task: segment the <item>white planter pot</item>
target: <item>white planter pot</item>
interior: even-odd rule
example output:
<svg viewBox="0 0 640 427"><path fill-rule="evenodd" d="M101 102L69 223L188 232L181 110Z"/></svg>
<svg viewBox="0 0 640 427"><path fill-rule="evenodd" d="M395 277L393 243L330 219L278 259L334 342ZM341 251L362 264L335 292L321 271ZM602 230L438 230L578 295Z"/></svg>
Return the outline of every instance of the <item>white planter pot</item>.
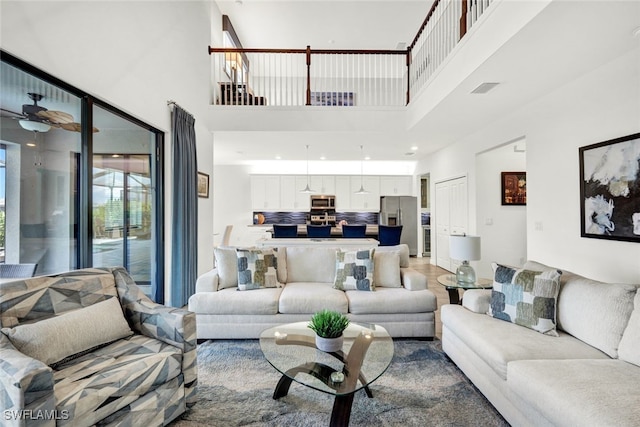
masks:
<svg viewBox="0 0 640 427"><path fill-rule="evenodd" d="M327 352L334 352L338 351L342 349L344 337L342 336L335 338L324 338L317 335L316 334L315 339L316 347L320 350Z"/></svg>

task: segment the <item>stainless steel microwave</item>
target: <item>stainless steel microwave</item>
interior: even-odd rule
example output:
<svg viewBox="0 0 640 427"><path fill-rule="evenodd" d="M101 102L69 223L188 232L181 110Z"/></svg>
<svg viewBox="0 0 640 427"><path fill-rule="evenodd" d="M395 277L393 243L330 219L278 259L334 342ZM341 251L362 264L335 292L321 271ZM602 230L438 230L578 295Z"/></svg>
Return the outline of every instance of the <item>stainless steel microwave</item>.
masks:
<svg viewBox="0 0 640 427"><path fill-rule="evenodd" d="M331 195L311 195L311 209L335 209L335 196Z"/></svg>

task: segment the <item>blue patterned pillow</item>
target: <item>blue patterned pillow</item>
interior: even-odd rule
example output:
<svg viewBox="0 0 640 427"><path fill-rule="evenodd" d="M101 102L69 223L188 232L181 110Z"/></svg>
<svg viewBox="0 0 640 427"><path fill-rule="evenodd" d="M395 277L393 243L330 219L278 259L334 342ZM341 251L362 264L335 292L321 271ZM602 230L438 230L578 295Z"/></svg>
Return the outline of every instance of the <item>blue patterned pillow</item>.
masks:
<svg viewBox="0 0 640 427"><path fill-rule="evenodd" d="M556 270L548 270L543 272L519 269L493 263L494 279L490 308L488 314L495 318L511 322L551 336L558 336L556 330L557 318L556 320L557 299L559 291L559 283L561 272Z"/></svg>
<svg viewBox="0 0 640 427"><path fill-rule="evenodd" d="M277 258L275 249L237 249L238 281L238 290L246 290L281 287L282 285L277 278Z"/></svg>
<svg viewBox="0 0 640 427"><path fill-rule="evenodd" d="M373 280L374 266L374 257L375 249L366 249L364 250L345 251L339 250L336 253L336 276L334 282L334 288L345 291L352 290L375 291Z"/></svg>

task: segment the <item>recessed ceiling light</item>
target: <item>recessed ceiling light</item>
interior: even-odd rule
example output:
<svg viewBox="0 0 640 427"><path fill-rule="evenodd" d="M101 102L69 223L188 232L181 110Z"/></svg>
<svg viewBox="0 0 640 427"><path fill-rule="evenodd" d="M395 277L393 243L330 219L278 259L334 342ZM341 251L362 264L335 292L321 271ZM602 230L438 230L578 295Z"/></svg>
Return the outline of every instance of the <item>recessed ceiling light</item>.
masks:
<svg viewBox="0 0 640 427"><path fill-rule="evenodd" d="M121 156L118 154L112 154L112 156L110 157L114 158L118 158Z"/></svg>
<svg viewBox="0 0 640 427"><path fill-rule="evenodd" d="M275 158L277 160L281 160L281 156L280 155L276 155Z"/></svg>
<svg viewBox="0 0 640 427"><path fill-rule="evenodd" d="M482 83L477 87L473 90L470 92L473 94L484 94L495 88L495 87L500 84L496 82L486 82Z"/></svg>
<svg viewBox="0 0 640 427"><path fill-rule="evenodd" d="M326 160L326 158L324 155L320 157L320 160Z"/></svg>
<svg viewBox="0 0 640 427"><path fill-rule="evenodd" d="M418 146L414 146L416 145L412 146L409 148L413 151L417 151L418 150Z"/></svg>
<svg viewBox="0 0 640 427"><path fill-rule="evenodd" d="M364 160L370 160L371 158L371 157L367 155L367 156L364 157Z"/></svg>
<svg viewBox="0 0 640 427"><path fill-rule="evenodd" d="M34 143L30 143L32 142L25 144L30 147L34 147L37 145Z"/></svg>

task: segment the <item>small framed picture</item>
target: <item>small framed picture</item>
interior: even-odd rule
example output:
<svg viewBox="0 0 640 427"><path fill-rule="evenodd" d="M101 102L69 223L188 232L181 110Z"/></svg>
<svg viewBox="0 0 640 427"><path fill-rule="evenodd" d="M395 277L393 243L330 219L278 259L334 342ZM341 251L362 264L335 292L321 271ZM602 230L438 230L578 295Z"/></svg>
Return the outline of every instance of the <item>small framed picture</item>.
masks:
<svg viewBox="0 0 640 427"><path fill-rule="evenodd" d="M509 206L518 205L526 205L526 172L501 172L501 204Z"/></svg>
<svg viewBox="0 0 640 427"><path fill-rule="evenodd" d="M198 172L198 184L197 182L198 190L198 197L205 198L209 198L209 175L201 172Z"/></svg>

